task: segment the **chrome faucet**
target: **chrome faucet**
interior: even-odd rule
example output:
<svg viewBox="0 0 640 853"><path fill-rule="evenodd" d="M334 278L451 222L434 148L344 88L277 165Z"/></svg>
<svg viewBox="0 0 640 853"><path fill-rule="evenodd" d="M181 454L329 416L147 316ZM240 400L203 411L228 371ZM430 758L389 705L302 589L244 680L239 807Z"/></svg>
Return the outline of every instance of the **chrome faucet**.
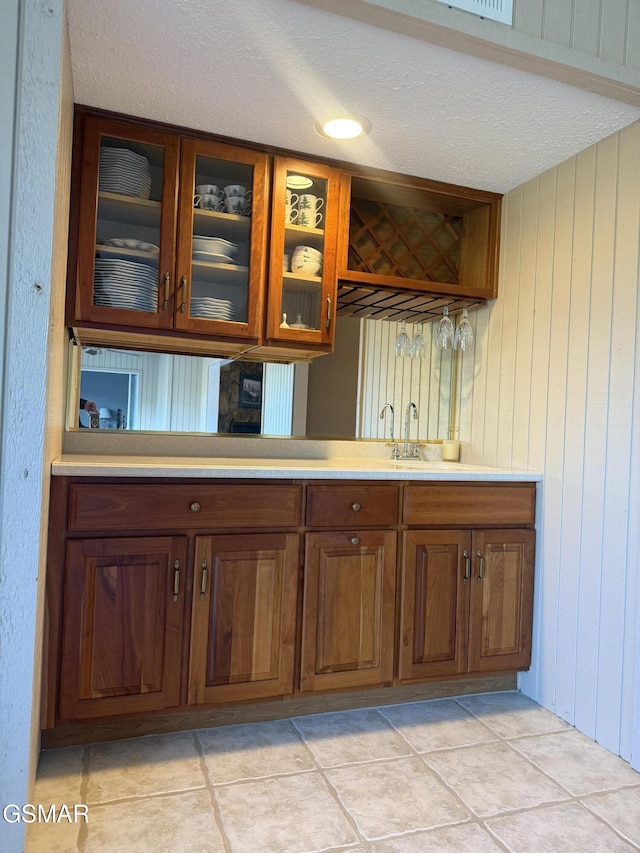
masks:
<svg viewBox="0 0 640 853"><path fill-rule="evenodd" d="M416 406L413 402L409 402L406 407L405 414L405 427L404 444L402 456L403 459L414 457L418 455L418 448L416 443L411 454L409 452L410 410L413 409L413 418L418 419L418 411Z"/></svg>
<svg viewBox="0 0 640 853"><path fill-rule="evenodd" d="M399 458L399 452L397 443L394 437L394 410L392 405L388 402L384 404L380 413L380 419L384 419L387 408L390 412L391 421L390 428L390 434L391 444L393 445L392 456L394 460Z"/></svg>

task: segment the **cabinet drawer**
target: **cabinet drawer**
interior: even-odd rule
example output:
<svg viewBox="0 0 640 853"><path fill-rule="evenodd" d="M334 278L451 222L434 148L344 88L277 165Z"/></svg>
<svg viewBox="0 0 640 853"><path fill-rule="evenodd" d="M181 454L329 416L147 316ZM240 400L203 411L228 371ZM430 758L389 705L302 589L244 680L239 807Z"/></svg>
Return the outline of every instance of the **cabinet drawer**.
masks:
<svg viewBox="0 0 640 853"><path fill-rule="evenodd" d="M404 496L403 519L405 524L426 526L448 524L460 526L523 524L533 524L535 519L535 483L509 483L492 485L480 484L433 484L421 486L406 486Z"/></svg>
<svg viewBox="0 0 640 853"><path fill-rule="evenodd" d="M308 486L307 491L307 525L311 527L358 526L396 525L398 516L398 488L394 486L376 486L356 484L352 486L345 485L337 486Z"/></svg>
<svg viewBox="0 0 640 853"><path fill-rule="evenodd" d="M69 530L74 531L89 531L188 528L264 528L297 526L300 522L301 488L289 485L223 485L183 485L74 484L70 486L69 505Z"/></svg>

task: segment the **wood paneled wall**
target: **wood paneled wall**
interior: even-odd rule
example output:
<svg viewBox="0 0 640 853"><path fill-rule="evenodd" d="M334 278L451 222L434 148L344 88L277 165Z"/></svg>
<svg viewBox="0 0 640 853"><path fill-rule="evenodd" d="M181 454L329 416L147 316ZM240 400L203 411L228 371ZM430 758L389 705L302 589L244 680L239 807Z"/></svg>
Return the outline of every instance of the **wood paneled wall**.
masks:
<svg viewBox="0 0 640 853"><path fill-rule="evenodd" d="M631 68L640 68L640 4L635 0L514 0L513 29L527 35L567 47L590 56Z"/></svg>
<svg viewBox="0 0 640 853"><path fill-rule="evenodd" d="M363 320L361 334L361 365L359 381L360 392L358 438L389 438L390 430L387 413L384 420L380 420L380 412L386 402L392 403L395 413L395 439L401 440L405 408L409 402L415 402L419 415L417 425L411 417L410 432L411 440L444 439L448 438L451 387L452 351L436 350L432 337L434 324L423 324L422 330L425 341L425 358L395 357L395 342L402 325L395 322ZM417 324L407 324L406 329L410 338L417 333Z"/></svg>
<svg viewBox="0 0 640 853"><path fill-rule="evenodd" d="M637 660L639 547L640 543L640 306L638 296L640 256L640 123L636 123L514 190L504 198L500 298L475 312L476 342L473 366L465 365L460 415L461 437L469 442L469 458L472 463L542 469L544 477L539 500L534 659L530 672L520 677L523 691L640 770L640 664Z"/></svg>

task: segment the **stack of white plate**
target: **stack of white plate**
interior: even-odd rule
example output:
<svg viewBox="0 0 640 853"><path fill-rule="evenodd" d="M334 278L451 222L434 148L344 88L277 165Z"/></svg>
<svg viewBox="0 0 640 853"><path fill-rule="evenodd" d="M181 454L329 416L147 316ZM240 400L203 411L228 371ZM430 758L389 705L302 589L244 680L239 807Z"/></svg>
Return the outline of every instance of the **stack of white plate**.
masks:
<svg viewBox="0 0 640 853"><path fill-rule="evenodd" d="M95 263L94 290L94 305L135 310L156 312L158 304L158 290L157 271L147 264L111 258L96 258Z"/></svg>
<svg viewBox="0 0 640 853"><path fill-rule="evenodd" d="M212 319L231 321L235 320L237 312L235 305L230 300L217 299L210 297L191 297L191 316Z"/></svg>
<svg viewBox="0 0 640 853"><path fill-rule="evenodd" d="M99 190L116 193L146 199L150 199L151 185L151 172L149 162L147 158L127 149L102 147L100 151Z"/></svg>
<svg viewBox="0 0 640 853"><path fill-rule="evenodd" d="M219 237L213 237L198 235L194 235L192 244L193 248L193 259L203 261L217 263L236 263L232 258L238 253L238 245Z"/></svg>

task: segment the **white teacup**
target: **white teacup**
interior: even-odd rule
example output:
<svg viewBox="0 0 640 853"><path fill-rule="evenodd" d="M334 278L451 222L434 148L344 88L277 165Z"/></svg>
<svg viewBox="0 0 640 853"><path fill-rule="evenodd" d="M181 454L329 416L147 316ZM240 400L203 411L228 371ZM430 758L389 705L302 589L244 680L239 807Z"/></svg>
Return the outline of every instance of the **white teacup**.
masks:
<svg viewBox="0 0 640 853"><path fill-rule="evenodd" d="M324 199L311 194L300 194L298 204L300 210L308 210L312 212L316 212L320 210L324 204Z"/></svg>
<svg viewBox="0 0 640 853"><path fill-rule="evenodd" d="M216 194L206 194L202 195L194 195L194 206L201 209L207 210L220 211L224 210L225 205L224 201Z"/></svg>
<svg viewBox="0 0 640 853"><path fill-rule="evenodd" d="M317 228L322 220L322 213L318 212L314 212L308 209L300 209L298 213L297 224L300 226L308 228Z"/></svg>
<svg viewBox="0 0 640 853"><path fill-rule="evenodd" d="M228 213L242 215L249 215L251 211L251 206L250 201L248 198L241 196L235 196L231 195L226 197L225 204Z"/></svg>
<svg viewBox="0 0 640 853"><path fill-rule="evenodd" d="M195 193L201 196L210 195L214 195L218 197L218 200L222 200L224 197L224 192L220 188L215 185L206 184L208 185L199 185L195 187Z"/></svg>
<svg viewBox="0 0 640 853"><path fill-rule="evenodd" d="M224 188L224 193L227 198L237 197L250 198L252 193L247 188L242 185L229 185Z"/></svg>

